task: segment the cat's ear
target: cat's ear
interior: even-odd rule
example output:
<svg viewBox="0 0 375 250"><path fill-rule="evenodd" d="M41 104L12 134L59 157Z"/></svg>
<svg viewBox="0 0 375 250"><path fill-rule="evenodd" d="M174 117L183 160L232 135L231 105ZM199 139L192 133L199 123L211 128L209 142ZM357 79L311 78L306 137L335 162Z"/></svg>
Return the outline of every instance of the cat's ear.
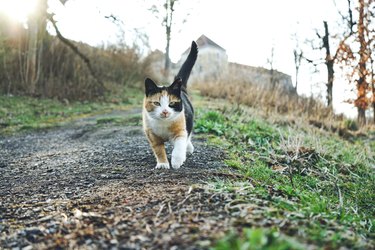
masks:
<svg viewBox="0 0 375 250"><path fill-rule="evenodd" d="M178 78L176 78L174 82L169 86L169 88L172 92L173 93L177 95L178 96L180 95L182 84L182 80L179 76Z"/></svg>
<svg viewBox="0 0 375 250"><path fill-rule="evenodd" d="M158 92L158 87L155 83L154 81L149 78L146 78L145 81L145 92L146 96L148 96L157 92Z"/></svg>

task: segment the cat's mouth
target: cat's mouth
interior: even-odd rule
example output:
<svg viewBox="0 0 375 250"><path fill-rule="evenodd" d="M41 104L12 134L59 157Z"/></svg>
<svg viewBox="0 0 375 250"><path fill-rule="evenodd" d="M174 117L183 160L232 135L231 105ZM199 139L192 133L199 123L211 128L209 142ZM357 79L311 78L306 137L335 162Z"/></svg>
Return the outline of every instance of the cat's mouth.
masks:
<svg viewBox="0 0 375 250"><path fill-rule="evenodd" d="M170 115L169 113L165 114L166 113L162 113L161 115L160 113L160 118L163 119L167 119L171 116Z"/></svg>

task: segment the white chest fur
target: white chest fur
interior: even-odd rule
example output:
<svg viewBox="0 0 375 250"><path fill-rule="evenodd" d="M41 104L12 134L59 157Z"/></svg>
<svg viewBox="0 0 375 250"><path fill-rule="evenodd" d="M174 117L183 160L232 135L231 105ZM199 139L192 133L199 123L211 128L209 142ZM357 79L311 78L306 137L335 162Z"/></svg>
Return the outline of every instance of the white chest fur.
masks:
<svg viewBox="0 0 375 250"><path fill-rule="evenodd" d="M174 136L171 131L171 127L175 121L178 116L174 119L166 120L156 119L151 116L146 112L143 113L144 117L144 120L146 128L150 129L154 134L160 137L164 140L166 141L171 140Z"/></svg>
<svg viewBox="0 0 375 250"><path fill-rule="evenodd" d="M150 129L152 130L154 134L164 139L165 140L169 140L172 138L172 134L170 131L170 126L172 125L172 121L162 121L149 118L148 124Z"/></svg>

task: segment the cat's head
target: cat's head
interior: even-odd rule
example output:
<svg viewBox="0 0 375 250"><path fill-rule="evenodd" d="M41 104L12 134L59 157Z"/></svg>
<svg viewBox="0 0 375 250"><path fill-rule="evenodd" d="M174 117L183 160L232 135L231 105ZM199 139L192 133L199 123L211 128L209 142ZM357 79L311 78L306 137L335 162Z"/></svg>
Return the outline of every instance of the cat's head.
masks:
<svg viewBox="0 0 375 250"><path fill-rule="evenodd" d="M158 120L172 120L176 117L182 112L183 108L181 97L181 92L182 82L181 78L177 78L171 85L167 87L161 86L156 85L154 81L146 77L145 84L145 100L144 105L146 110L151 117Z"/></svg>

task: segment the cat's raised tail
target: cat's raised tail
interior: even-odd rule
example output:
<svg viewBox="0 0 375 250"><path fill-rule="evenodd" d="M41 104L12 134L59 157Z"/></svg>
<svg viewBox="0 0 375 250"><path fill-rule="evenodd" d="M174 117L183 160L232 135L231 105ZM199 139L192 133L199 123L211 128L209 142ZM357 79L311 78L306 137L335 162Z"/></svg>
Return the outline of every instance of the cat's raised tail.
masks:
<svg viewBox="0 0 375 250"><path fill-rule="evenodd" d="M177 75L175 76L175 80L179 78L183 79L182 80L182 88L185 92L186 91L187 83L188 80L192 69L196 61L198 53L198 49L197 45L195 41L192 42L192 43L190 52L186 60L183 64Z"/></svg>

